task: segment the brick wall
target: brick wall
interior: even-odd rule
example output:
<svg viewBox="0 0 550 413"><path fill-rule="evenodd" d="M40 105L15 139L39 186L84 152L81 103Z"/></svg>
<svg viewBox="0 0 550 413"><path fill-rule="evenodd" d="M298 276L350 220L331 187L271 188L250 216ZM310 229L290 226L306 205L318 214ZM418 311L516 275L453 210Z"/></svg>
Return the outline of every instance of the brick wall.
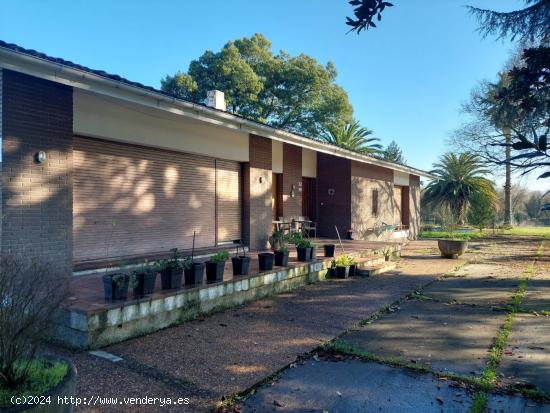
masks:
<svg viewBox="0 0 550 413"><path fill-rule="evenodd" d="M3 169L2 180L2 253L24 253L28 256L42 257L57 261L61 268L69 275L72 271L72 128L73 91L70 87L7 70L3 70L2 102ZM42 164L35 163L34 156L40 149L47 153L47 161Z"/></svg>
<svg viewBox="0 0 550 413"><path fill-rule="evenodd" d="M291 144L283 143L283 166L282 187L281 189L282 193L283 217L297 217L302 215L302 148ZM293 184L295 186L294 197L290 196Z"/></svg>
<svg viewBox="0 0 550 413"><path fill-rule="evenodd" d="M250 135L249 146L250 154L249 163L244 166L243 177L243 237L246 243L253 249L263 249L267 247L268 238L272 230L272 147L271 140L266 138L254 135Z"/></svg>
<svg viewBox="0 0 550 413"><path fill-rule="evenodd" d="M410 237L416 239L419 233L421 223L420 220L420 176L410 175L409 192L409 215L410 213L409 221Z"/></svg>
<svg viewBox="0 0 550 413"><path fill-rule="evenodd" d="M351 187L350 183L351 175L351 161L347 159L321 153L317 153L317 165L318 215L317 219L318 223L318 235L322 237L336 237L334 226L337 226L341 236L345 237L347 230L351 228ZM329 195L329 189L334 189L334 196Z"/></svg>

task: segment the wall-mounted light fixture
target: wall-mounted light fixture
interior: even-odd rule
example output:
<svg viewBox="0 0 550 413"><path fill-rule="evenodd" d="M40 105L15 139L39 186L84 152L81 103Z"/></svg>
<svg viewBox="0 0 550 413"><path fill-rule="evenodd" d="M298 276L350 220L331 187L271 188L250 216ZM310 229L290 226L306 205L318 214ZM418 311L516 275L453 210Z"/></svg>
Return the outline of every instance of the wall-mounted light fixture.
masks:
<svg viewBox="0 0 550 413"><path fill-rule="evenodd" d="M263 183L263 176L260 176L259 179L259 183Z"/></svg>
<svg viewBox="0 0 550 413"><path fill-rule="evenodd" d="M46 152L42 151L38 151L34 156L34 159L36 163L44 163L47 159L47 157Z"/></svg>
<svg viewBox="0 0 550 413"><path fill-rule="evenodd" d="M328 195L330 196L334 196L335 194L335 189L333 188L329 188L328 191Z"/></svg>
<svg viewBox="0 0 550 413"><path fill-rule="evenodd" d="M297 195L295 193L296 187L296 185L292 184L294 185L291 186L290 197L293 198Z"/></svg>

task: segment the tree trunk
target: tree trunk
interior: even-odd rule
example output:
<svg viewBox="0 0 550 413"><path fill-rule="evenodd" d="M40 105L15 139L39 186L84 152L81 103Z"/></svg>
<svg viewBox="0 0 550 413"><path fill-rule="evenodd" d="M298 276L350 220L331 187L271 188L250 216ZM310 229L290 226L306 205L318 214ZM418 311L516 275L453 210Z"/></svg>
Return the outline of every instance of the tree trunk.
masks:
<svg viewBox="0 0 550 413"><path fill-rule="evenodd" d="M511 190L511 166L510 162L511 152L511 132L509 128L505 128L503 132L504 132L506 146L505 147L505 174L504 197L504 226L511 226L512 222L512 213Z"/></svg>

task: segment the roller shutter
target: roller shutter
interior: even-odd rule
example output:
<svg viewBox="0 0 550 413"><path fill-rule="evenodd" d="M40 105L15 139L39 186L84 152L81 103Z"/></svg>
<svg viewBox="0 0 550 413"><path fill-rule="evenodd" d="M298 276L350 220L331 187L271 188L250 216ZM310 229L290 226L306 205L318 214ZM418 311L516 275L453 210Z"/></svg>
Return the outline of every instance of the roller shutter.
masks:
<svg viewBox="0 0 550 413"><path fill-rule="evenodd" d="M196 247L214 246L216 242L216 193L224 195L219 197L218 206L221 226L218 234L230 239L240 232L240 204L238 187L239 177L236 169L239 163L227 163L203 156L167 151L86 138L74 137L73 233L74 239L73 254L75 262L109 258L142 255L167 251L175 247L183 249L191 248L193 231L197 232ZM216 175L221 185L229 189L216 191ZM237 197L238 205L234 205L235 195L230 192L237 186ZM216 174L216 162L220 163L220 172Z"/></svg>
<svg viewBox="0 0 550 413"><path fill-rule="evenodd" d="M232 161L220 160L216 160L216 172L217 230L217 239L218 243L223 243L235 240L241 239L241 189L240 185L241 167L240 163Z"/></svg>

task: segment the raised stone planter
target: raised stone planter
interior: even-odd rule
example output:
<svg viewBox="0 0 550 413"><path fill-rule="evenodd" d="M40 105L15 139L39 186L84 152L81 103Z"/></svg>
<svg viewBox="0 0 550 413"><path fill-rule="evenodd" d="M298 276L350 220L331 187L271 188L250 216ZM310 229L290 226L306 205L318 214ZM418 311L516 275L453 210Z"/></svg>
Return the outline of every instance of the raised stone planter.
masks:
<svg viewBox="0 0 550 413"><path fill-rule="evenodd" d="M457 240L439 239L438 242L438 246L440 250L442 257L447 258L456 259L460 256L464 254L467 249L468 245L468 241L462 240Z"/></svg>
<svg viewBox="0 0 550 413"><path fill-rule="evenodd" d="M194 318L200 315L218 311L275 294L293 290L304 285L325 280L333 259L328 258L312 262L293 262L291 267L278 267L266 272L242 276L217 284L164 292L141 299L111 304L106 308L85 311L75 306L67 307L58 321L53 339L71 347L83 349L93 349L116 343L127 339L156 331ZM384 258L369 249L359 252L350 254L354 259L367 258L363 265L374 265ZM398 253L400 246L396 245L394 253Z"/></svg>

